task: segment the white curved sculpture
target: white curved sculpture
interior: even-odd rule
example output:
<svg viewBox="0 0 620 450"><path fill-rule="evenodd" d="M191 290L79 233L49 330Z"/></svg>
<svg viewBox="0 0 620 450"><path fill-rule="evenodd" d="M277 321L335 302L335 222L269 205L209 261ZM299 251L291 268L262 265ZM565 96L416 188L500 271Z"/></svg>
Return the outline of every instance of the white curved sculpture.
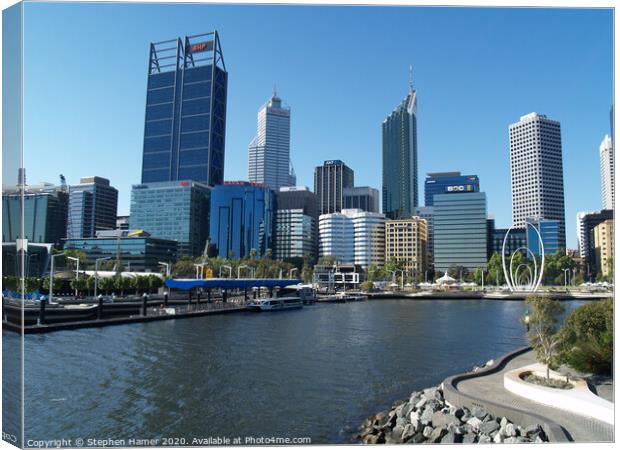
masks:
<svg viewBox="0 0 620 450"><path fill-rule="evenodd" d="M544 245L540 232L533 224L526 222L526 230L529 225L536 233L539 241L539 245L542 261L539 269L534 253L528 247L519 247L511 254L509 267L507 270L506 263L505 249L508 236L513 229L514 225L508 229L504 238L502 248L502 263L505 280L511 292L519 291L522 292L536 292L541 284L543 275L545 258ZM531 255L534 265L533 272L530 267L525 265L529 271L529 275L527 283L520 283L520 277L517 276L520 268L525 264L520 264L513 272L513 262L515 255L522 250L526 250L526 254Z"/></svg>

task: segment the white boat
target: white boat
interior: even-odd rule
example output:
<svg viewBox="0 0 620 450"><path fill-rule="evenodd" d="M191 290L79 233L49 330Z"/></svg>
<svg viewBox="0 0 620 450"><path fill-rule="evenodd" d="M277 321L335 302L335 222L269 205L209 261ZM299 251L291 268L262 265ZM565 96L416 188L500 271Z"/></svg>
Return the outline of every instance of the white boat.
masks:
<svg viewBox="0 0 620 450"><path fill-rule="evenodd" d="M282 297L280 298L274 298L254 299L248 303L247 308L254 311L273 311L302 308L303 306L303 301L298 297Z"/></svg>

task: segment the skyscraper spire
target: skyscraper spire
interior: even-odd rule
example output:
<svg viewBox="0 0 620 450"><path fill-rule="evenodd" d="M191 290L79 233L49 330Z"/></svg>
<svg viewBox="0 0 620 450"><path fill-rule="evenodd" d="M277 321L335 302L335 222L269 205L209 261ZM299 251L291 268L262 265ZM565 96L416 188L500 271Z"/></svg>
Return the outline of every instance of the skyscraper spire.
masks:
<svg viewBox="0 0 620 450"><path fill-rule="evenodd" d="M409 85L410 91L413 91L413 69L411 64L409 67Z"/></svg>

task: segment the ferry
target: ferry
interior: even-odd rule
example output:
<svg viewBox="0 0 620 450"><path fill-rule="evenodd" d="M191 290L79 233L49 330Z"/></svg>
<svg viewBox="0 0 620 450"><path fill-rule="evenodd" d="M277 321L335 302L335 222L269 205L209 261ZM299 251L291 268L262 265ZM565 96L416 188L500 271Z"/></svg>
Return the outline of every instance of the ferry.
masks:
<svg viewBox="0 0 620 450"><path fill-rule="evenodd" d="M247 308L250 310L259 312L264 311L274 311L303 308L303 301L298 297L282 297L280 298L274 298L254 299L248 303Z"/></svg>

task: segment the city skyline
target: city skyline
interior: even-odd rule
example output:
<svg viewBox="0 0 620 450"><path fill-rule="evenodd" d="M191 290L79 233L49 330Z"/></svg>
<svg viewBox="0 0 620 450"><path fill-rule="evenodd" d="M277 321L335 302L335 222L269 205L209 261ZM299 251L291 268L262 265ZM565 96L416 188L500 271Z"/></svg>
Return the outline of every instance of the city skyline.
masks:
<svg viewBox="0 0 620 450"><path fill-rule="evenodd" d="M26 165L30 182L45 181L54 181L58 173L64 173L72 185L82 176L95 175L109 178L111 183L119 189L119 214L128 213L130 185L140 182L136 174L140 171L141 148L131 143L136 139L118 140L123 136L140 136L143 131L145 91L144 72L144 42L150 42L176 34L181 35L213 29L219 30L227 56L227 62L231 75L229 86L230 97L227 118L226 172L225 179L244 179L247 166L247 143L256 130L255 105L264 102L264 92L276 79L289 102L296 110L296 121L291 130L292 154L297 166L298 184L312 186L312 167L319 165L326 159L343 159L356 173L357 185L368 185L378 189L381 185L380 159L381 155L381 121L402 97L402 92L406 87L407 69L409 64L413 64L416 75L416 89L419 93L419 116L418 131L420 138L418 153L420 160L418 171L418 190L423 179L423 173L430 171L460 170L464 173L476 173L480 176L481 190L493 193L488 196L488 212L496 217L498 226L510 225L510 187L508 126L516 117L535 111L545 114L561 122L565 167L564 171L566 200L566 214L572 218L577 211L598 209L599 205L593 202L592 198L600 198L599 187L578 182L584 178L599 177L598 146L601 136L608 132L609 123L607 117L611 100L611 71L600 70L597 74L572 73L566 68L572 64L564 58L552 57L552 63L542 67L549 69L542 76L544 88L554 94L565 93L568 85L575 84L581 77L591 81L581 82L591 96L593 90L600 93L593 96L598 107L587 108L588 100L578 95L574 106L564 99L560 99L536 89L534 99L531 94L524 95L524 90L533 90L524 82L522 87L516 86L511 89L517 92L510 94L526 97L515 102L501 101L510 104L508 108L492 97L494 89L498 89L497 82L487 85L485 92L477 91L480 104L470 111L478 114L471 114L471 119L461 117L467 97L463 95L451 96L454 92L449 83L457 79L462 88L466 82L478 81L478 89L482 80L487 80L484 70L475 70L475 65L459 66L460 77L441 78L442 83L433 83L432 77L437 77L437 69L428 61L430 49L423 51L409 51L402 55L384 55L385 68L381 70L381 83L384 88L379 96L369 91L362 91L366 95L364 108L372 110L370 114L360 110L360 103L355 102L344 111L357 113L340 126L330 123L334 116L327 113L319 117L312 108L319 107L325 112L324 103L329 100L338 117L344 115L339 108L344 104L360 94L355 88L368 80L368 75L361 75L358 62L352 65L351 56L359 56L359 50L344 58L351 66L351 70L344 74L342 65L337 65L332 87L325 91L321 89L326 87L325 82L317 82L313 89L308 89L301 76L299 82L287 66L278 65L264 75L252 74L258 78L254 92L247 98L247 87L237 80L243 79L243 67L254 59L247 55L239 60L238 40L243 33L235 30L248 20L245 12L238 17L239 23L231 25L230 10L235 10L234 6L222 7L211 5L184 5L181 9L178 5L174 8L186 12L175 16L187 15L190 24L171 25L155 32L138 28L140 38L133 40L129 46L129 54L135 44L142 49L132 56L141 57L140 61L135 62L140 68L136 71L125 66L123 74L133 81L128 85L138 93L128 96L136 101L128 105L128 111L142 110L142 114L119 114L124 123L119 125L117 117L106 117L114 131L108 139L103 135L102 143L94 144L83 139L84 130L76 130L62 125L64 106L58 118L50 121L56 124L57 130L50 131L48 124L42 126L42 135L25 132ZM578 21L584 30L591 26L599 33L600 21L608 20L611 15L605 16L605 11L582 10L578 12L564 10L522 11L511 10L511 15L518 17L508 19L505 10L492 11L483 9L475 11L465 9L458 12L485 23L492 16L502 22L512 22L512 29L521 27L525 21L533 24L534 36L547 35L551 39L550 32L538 29L556 16L552 27L557 32L559 28L562 32L552 40L563 41L561 48L568 48L575 40L566 36L571 22ZM45 116L50 98L49 93L36 98L37 93L41 93L39 88L33 85L33 70L51 57L42 55L36 48L34 57L27 56L25 75L27 87L25 103L26 113L25 124L27 132L29 125L38 130L39 119L28 112L36 108L42 109L41 116ZM334 25L344 9L352 17L346 30L359 29L370 22L381 22L381 18L397 21L401 20L388 8L371 8L381 17L370 17L365 9L347 8L329 8L329 24ZM46 132L50 132L49 145L67 150L67 158L61 162L39 164L39 169L27 162L35 153L29 153L28 148L41 148ZM164 15L163 11L170 11L168 6L142 5L131 8L132 13L122 13L118 19L109 16L114 7L71 5L86 12L85 22L90 23L88 19L98 7L109 22L129 20L138 11L151 10L157 16ZM410 20L422 20L424 16L441 17L443 26L454 20L453 12L429 8L412 8L405 11ZM598 35L601 44L593 37L579 43L574 51L591 51L603 60L603 65L609 63L612 59L600 56L604 49L611 52L608 41ZM63 9L59 4L51 8L47 5L27 5L27 15L35 24L43 18L40 11L45 10L49 21L49 14L57 15L59 20L69 20L66 13L51 10L56 8ZM249 8L253 14L266 14L274 8L278 8L280 13L296 16L301 9L310 10L307 16L314 16L321 7L278 7L257 6ZM197 28L188 10L203 11L209 16L208 24ZM85 157L71 159L77 149L75 140L80 148L96 165L97 169L93 171L92 166L80 166ZM523 81L534 74L527 70L521 71L514 75L506 74L506 82ZM350 94L335 94L334 89L342 90L342 78L350 75L353 86L346 89ZM102 91L106 92L111 80L116 86L125 79L115 72L110 81L102 79ZM101 145L110 146L110 138L120 150L108 150L111 157L100 159ZM576 247L576 233L569 220L567 235L569 247ZM483 32L473 32L473 26L470 35L464 36L469 44L487 35ZM67 37L63 32L60 37L43 35L52 39L51 48L55 43L62 44ZM491 27L504 41L508 38L497 23ZM433 49L450 47L449 37L438 44L430 45ZM41 82L43 88L55 80L59 73L55 73ZM42 31L35 31L31 34L26 33L26 43L40 35ZM478 47L494 54L498 49L486 44ZM520 36L520 45L526 46L526 41L535 37L529 36ZM282 44L276 43L273 50L282 52ZM348 40L338 48L352 48ZM307 43L302 42L300 54L307 50ZM117 168L119 158L126 162L122 168ZM530 58L543 57L534 50ZM343 32L334 27L333 34L337 36ZM308 137L308 129L313 130L315 137ZM592 109L586 116L581 113L584 109ZM110 37L114 43L123 36ZM240 98L245 96L244 105L240 107ZM127 87L121 87L122 93L128 94ZM322 92L326 95L324 99L316 96ZM47 158L37 152L37 159ZM307 24L309 20L306 16L301 24ZM481 128L477 128L476 122L484 123ZM100 30L95 29L95 36L100 36ZM561 71L563 77L553 79ZM302 96L299 89L309 91ZM87 64L91 62L90 56L86 55ZM295 34L294 30L286 29L288 33ZM60 85L66 84L67 80L62 79ZM87 25L75 23L78 28ZM484 67L488 71L490 67L488 62ZM364 158L357 157L360 152L364 154ZM77 11L71 18L82 14ZM575 102L575 97L571 91L571 99ZM79 99L69 99L72 104ZM86 72L93 70L86 65ZM75 88L80 91L80 82ZM88 120L84 125L89 130ZM549 83L555 83L552 90ZM341 146L343 141L351 141ZM439 60L437 66L443 67ZM558 19L564 26L558 25ZM444 109L438 109L438 103ZM147 41L140 40L147 36ZM41 78L35 75L34 80ZM247 114L248 109L254 112ZM437 126L438 120L442 126ZM389 21L383 20L384 25Z"/></svg>

